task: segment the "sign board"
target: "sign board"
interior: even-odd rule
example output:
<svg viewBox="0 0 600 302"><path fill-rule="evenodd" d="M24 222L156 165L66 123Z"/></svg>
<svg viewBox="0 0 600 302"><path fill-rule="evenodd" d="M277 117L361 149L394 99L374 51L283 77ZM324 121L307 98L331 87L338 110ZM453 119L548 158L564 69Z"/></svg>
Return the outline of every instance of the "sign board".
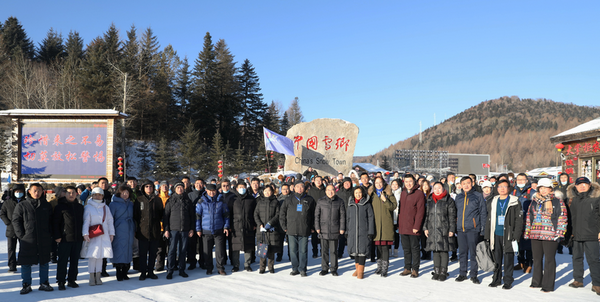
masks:
<svg viewBox="0 0 600 302"><path fill-rule="evenodd" d="M355 124L339 119L329 119L326 118L298 124L289 129L286 136L293 140L295 156L286 155L285 169L302 173L310 166L322 176L330 175L331 176L341 172L346 176L352 168L353 157L359 130Z"/></svg>
<svg viewBox="0 0 600 302"><path fill-rule="evenodd" d="M107 134L107 122L64 122L60 121L50 122L40 120L21 123L21 158L20 173L22 178L33 179L95 179L106 176Z"/></svg>

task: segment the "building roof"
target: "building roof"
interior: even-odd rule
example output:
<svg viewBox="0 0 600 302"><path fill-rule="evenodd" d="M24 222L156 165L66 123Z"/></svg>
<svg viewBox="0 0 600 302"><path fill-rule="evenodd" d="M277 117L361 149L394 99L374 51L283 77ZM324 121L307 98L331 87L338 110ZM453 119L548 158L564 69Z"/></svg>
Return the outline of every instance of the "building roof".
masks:
<svg viewBox="0 0 600 302"><path fill-rule="evenodd" d="M353 168L357 166L358 166L371 173L382 172L390 172L378 166L368 163L353 163Z"/></svg>
<svg viewBox="0 0 600 302"><path fill-rule="evenodd" d="M104 117L125 118L129 117L129 116L116 110L106 109L12 109L8 110L0 111L0 116L19 117L58 117L62 118L74 116Z"/></svg>
<svg viewBox="0 0 600 302"><path fill-rule="evenodd" d="M578 139L582 139L599 136L600 132L600 117L579 125L571 129L570 129L551 137L552 142L564 141L568 141Z"/></svg>

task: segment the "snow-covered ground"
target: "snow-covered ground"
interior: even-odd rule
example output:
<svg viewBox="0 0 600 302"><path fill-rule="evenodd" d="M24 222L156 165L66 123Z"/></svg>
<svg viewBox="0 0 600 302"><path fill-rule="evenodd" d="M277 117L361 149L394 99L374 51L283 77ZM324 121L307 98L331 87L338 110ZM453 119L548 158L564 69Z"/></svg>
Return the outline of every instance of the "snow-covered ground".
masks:
<svg viewBox="0 0 600 302"><path fill-rule="evenodd" d="M584 281L586 288L574 289L567 286L572 280L572 268L570 254L557 255L557 272L556 291L552 293L543 293L536 289L529 288L532 276L521 271L515 272L514 288L510 290L487 287L491 280L491 273L480 274L481 285L476 285L467 280L459 284L453 280L458 274L458 262L453 262L449 268L451 278L444 282L431 281L432 261L422 262L420 278L399 277L403 264L403 257L392 258L389 277L383 278L373 274L376 267L375 263L367 263L365 280L358 280L351 276L355 265L347 256L340 261L340 277L319 276L321 259L309 258L308 277L290 276L291 264L284 254L284 261L276 264L276 274L258 275L258 264L253 264L253 272L230 273L231 265L226 266L227 276L213 275L207 276L203 270L196 269L188 272L190 277L186 279L175 274L173 280L165 280L166 272L158 273L159 280L138 281L139 274L130 274L130 280L121 282L116 281L114 268L109 270L111 277L103 278L104 285L91 287L87 283L87 260L80 260L79 288L58 292L55 279L56 265L50 264L50 283L56 289L52 292L41 292L37 290L39 283L37 266L33 267L33 292L23 296L19 294L21 283L20 274L7 273L6 239L0 243L0 301L123 301L326 301L597 301L600 297L591 291L591 281L587 270ZM0 223L0 233L3 240L6 227Z"/></svg>

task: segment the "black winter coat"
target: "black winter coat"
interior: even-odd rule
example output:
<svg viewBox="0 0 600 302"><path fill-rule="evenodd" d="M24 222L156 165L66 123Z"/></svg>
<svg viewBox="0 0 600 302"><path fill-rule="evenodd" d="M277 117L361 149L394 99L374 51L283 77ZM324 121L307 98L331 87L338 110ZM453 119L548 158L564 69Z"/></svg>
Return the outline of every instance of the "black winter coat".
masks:
<svg viewBox="0 0 600 302"><path fill-rule="evenodd" d="M254 249L255 245L254 237L255 233L256 223L254 218L254 214L256 206L256 200L247 191L243 196L236 192L232 210L229 214L231 219L231 223L232 251L250 251Z"/></svg>
<svg viewBox="0 0 600 302"><path fill-rule="evenodd" d="M343 202L346 208L348 207L348 201L350 197L353 197L353 189L351 186L350 189L346 189L342 186L337 192L336 194Z"/></svg>
<svg viewBox="0 0 600 302"><path fill-rule="evenodd" d="M61 242L82 242L83 240L82 234L84 206L79 203L77 199L70 203L64 196L58 200L58 205L54 208L53 219L53 239L61 238Z"/></svg>
<svg viewBox="0 0 600 302"><path fill-rule="evenodd" d="M163 226L165 231L179 231L188 232L194 229L194 224L196 220L196 215L194 206L185 193L181 195L175 193L168 199L165 205L165 210L163 220Z"/></svg>
<svg viewBox="0 0 600 302"><path fill-rule="evenodd" d="M354 257L359 256L369 257L371 240L367 236L375 234L375 225L373 209L368 196L364 196L358 204L355 203L354 197L351 197L348 201L348 208L346 214L347 245L349 254Z"/></svg>
<svg viewBox="0 0 600 302"><path fill-rule="evenodd" d="M161 239L162 235L160 222L162 221L164 212L162 201L154 192L149 196L142 192L134 203L133 210L133 216L136 229L136 233L135 238L143 240L152 241Z"/></svg>
<svg viewBox="0 0 600 302"><path fill-rule="evenodd" d="M269 197L260 197L257 201L256 207L254 213L254 219L257 227L256 236L258 242L262 242L262 232L260 232L260 226L264 226L268 223L276 230L273 232L268 232L264 233L266 242L268 245L278 249L276 252L280 252L279 247L284 232L279 223L279 215L280 207L278 199L273 195Z"/></svg>
<svg viewBox="0 0 600 302"><path fill-rule="evenodd" d="M571 214L571 218L569 222L572 226L572 230L573 240L578 241L598 241L598 235L600 232L600 185L596 183L592 183L588 192L578 193L574 184L570 185L567 190L568 201Z"/></svg>
<svg viewBox="0 0 600 302"><path fill-rule="evenodd" d="M508 201L504 225L504 234L503 239L504 253L510 253L517 252L513 250L511 241L520 241L522 238L524 227L523 229L524 223L522 206L517 197L512 195L508 195L509 200ZM497 214L496 212L498 201L500 196L498 194L487 207L488 214L485 229L485 239L490 241L490 248L494 250L495 231Z"/></svg>
<svg viewBox="0 0 600 302"><path fill-rule="evenodd" d="M281 227L285 230L289 236L295 236L308 237L314 229L314 213L316 204L313 198L306 194L300 195L295 192L288 196L281 206L279 218Z"/></svg>
<svg viewBox="0 0 600 302"><path fill-rule="evenodd" d="M7 200L3 203L0 209L0 217L6 225L6 232L5 234L7 238L14 238L15 236L14 230L12 224L12 219L13 213L18 203L16 198L13 196ZM21 203L24 199L23 197Z"/></svg>
<svg viewBox="0 0 600 302"><path fill-rule="evenodd" d="M314 186L309 189L307 193L312 197L315 202L316 202L320 199L326 196L325 190L325 186L323 185L320 186L322 187L318 187Z"/></svg>
<svg viewBox="0 0 600 302"><path fill-rule="evenodd" d="M28 197L16 206L13 214L12 223L16 235L20 241L20 248L18 256L18 264L23 265L44 264L50 262L50 257L52 241L52 206L44 199L35 200L30 197Z"/></svg>
<svg viewBox="0 0 600 302"><path fill-rule="evenodd" d="M448 193L436 203L433 198L433 194L428 197L427 202L427 208L423 230L428 232L425 250L437 252L454 250L455 246L455 237L449 237L449 232L456 233L456 222L457 216L455 203L450 194Z"/></svg>
<svg viewBox="0 0 600 302"><path fill-rule="evenodd" d="M187 193L189 198L195 207L196 204L201 202L201 198L205 191L204 189L199 191L195 189L194 188L191 192Z"/></svg>
<svg viewBox="0 0 600 302"><path fill-rule="evenodd" d="M340 231L345 231L346 227L346 203L335 194L332 199L327 196L323 197L317 201L315 212L315 230L320 230L320 239L329 240L335 240L339 239Z"/></svg>

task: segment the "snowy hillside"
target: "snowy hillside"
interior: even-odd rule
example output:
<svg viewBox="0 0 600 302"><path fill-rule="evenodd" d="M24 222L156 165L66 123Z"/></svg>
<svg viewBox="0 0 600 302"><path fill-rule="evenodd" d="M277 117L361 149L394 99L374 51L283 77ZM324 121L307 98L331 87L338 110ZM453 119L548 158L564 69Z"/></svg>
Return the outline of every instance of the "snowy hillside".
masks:
<svg viewBox="0 0 600 302"><path fill-rule="evenodd" d="M522 271L515 272L514 288L508 291L500 288L491 288L487 286L491 281L491 273L480 274L481 285L474 285L469 280L459 284L453 280L458 275L458 262L453 262L449 268L451 278L444 282L431 280L432 260L422 263L421 276L416 279L399 276L403 263L403 258L392 258L389 278L382 278L373 274L376 267L375 263L367 263L365 280L358 280L351 276L355 265L347 256L340 261L339 277L319 276L321 259L309 258L308 277L290 276L291 264L284 255L284 261L276 264L276 274L258 275L258 264L253 265L254 272L230 273L231 265L226 266L227 276L212 275L208 277L203 270L196 269L188 272L190 277L186 279L175 274L173 280L165 280L166 272L158 273L159 280L138 281L139 274L130 274L130 280L121 282L116 281L114 268L109 270L111 277L103 278L104 285L90 287L87 283L87 260L80 260L78 288L58 292L55 279L56 271L56 264L50 264L50 283L56 289L52 292L41 292L37 290L39 283L37 266L33 266L33 292L23 296L19 294L21 283L20 274L7 273L6 239L0 242L0 301L94 301L109 302L126 301L287 301L596 301L600 298L591 291L591 281L587 270L584 281L586 288L574 289L567 286L572 280L572 269L570 255L557 255L557 288L555 292L546 294L530 288L531 274L524 275ZM5 235L5 225L0 223L0 234Z"/></svg>

